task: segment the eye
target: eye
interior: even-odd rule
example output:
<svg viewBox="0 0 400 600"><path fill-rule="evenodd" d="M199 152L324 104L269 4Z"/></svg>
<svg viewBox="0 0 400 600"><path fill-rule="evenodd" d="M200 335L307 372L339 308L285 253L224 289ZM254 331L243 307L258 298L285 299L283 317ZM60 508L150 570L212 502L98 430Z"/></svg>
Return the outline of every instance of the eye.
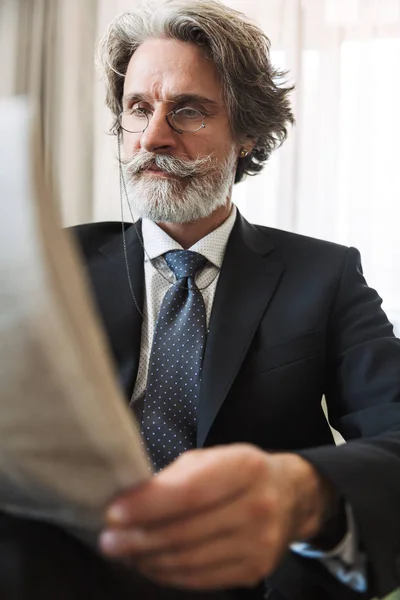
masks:
<svg viewBox="0 0 400 600"><path fill-rule="evenodd" d="M148 108L139 105L135 105L127 111L130 116L137 118L143 118L151 115L152 111Z"/></svg>
<svg viewBox="0 0 400 600"><path fill-rule="evenodd" d="M179 109L175 111L175 115L178 117L186 119L197 119L203 115L201 114L199 110L189 107L185 107Z"/></svg>

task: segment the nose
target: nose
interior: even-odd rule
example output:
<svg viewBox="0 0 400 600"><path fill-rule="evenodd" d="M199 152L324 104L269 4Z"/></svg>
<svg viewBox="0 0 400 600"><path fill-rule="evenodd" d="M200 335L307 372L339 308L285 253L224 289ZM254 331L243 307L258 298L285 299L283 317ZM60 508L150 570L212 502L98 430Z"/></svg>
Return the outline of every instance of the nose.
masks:
<svg viewBox="0 0 400 600"><path fill-rule="evenodd" d="M176 146L177 141L176 136L180 135L171 128L167 121L165 112L161 108L160 110L156 109L150 118L148 126L141 136L140 143L141 148L149 152L164 152L173 150Z"/></svg>

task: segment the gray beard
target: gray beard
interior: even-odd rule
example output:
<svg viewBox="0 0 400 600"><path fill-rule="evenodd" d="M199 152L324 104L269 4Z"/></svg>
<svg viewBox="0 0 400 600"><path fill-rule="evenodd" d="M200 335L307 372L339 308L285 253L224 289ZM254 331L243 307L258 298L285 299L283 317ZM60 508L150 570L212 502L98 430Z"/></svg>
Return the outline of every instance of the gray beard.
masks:
<svg viewBox="0 0 400 600"><path fill-rule="evenodd" d="M222 164L214 162L209 158L192 161L186 161L192 168L193 175L183 177L175 174L171 178L157 179L139 172L135 173L134 160L124 162L122 166L127 184L128 197L132 212L141 218L146 218L154 222L187 223L208 217L218 208L229 203L232 184L232 168L236 159L233 153ZM164 156L163 158L155 159L154 163L162 167L167 166L173 158ZM184 167L181 172L185 172Z"/></svg>

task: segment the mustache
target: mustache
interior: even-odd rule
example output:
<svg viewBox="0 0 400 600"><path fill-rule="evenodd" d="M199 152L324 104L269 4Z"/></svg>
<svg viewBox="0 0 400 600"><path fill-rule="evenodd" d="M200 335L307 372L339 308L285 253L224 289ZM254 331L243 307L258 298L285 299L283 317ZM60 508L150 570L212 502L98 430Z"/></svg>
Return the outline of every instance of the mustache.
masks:
<svg viewBox="0 0 400 600"><path fill-rule="evenodd" d="M168 154L158 154L146 151L139 151L127 159L121 159L122 164L130 177L139 175L144 171L155 166L167 173L182 178L190 178L204 176L214 170L217 162L212 155L201 157L194 159L185 159L172 156Z"/></svg>

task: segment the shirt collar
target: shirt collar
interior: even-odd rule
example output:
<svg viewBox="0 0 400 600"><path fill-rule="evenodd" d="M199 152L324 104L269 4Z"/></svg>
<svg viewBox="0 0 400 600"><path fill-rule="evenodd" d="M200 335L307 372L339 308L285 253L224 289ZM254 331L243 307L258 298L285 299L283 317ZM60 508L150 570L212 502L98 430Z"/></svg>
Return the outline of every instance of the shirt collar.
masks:
<svg viewBox="0 0 400 600"><path fill-rule="evenodd" d="M211 263L221 269L227 243L235 222L237 215L237 210L235 205L233 205L230 215L219 227L197 242L189 249L202 255ZM145 252L145 261L152 260L172 250L183 250L182 246L172 238L155 223L147 219L143 219L142 226L142 233Z"/></svg>

